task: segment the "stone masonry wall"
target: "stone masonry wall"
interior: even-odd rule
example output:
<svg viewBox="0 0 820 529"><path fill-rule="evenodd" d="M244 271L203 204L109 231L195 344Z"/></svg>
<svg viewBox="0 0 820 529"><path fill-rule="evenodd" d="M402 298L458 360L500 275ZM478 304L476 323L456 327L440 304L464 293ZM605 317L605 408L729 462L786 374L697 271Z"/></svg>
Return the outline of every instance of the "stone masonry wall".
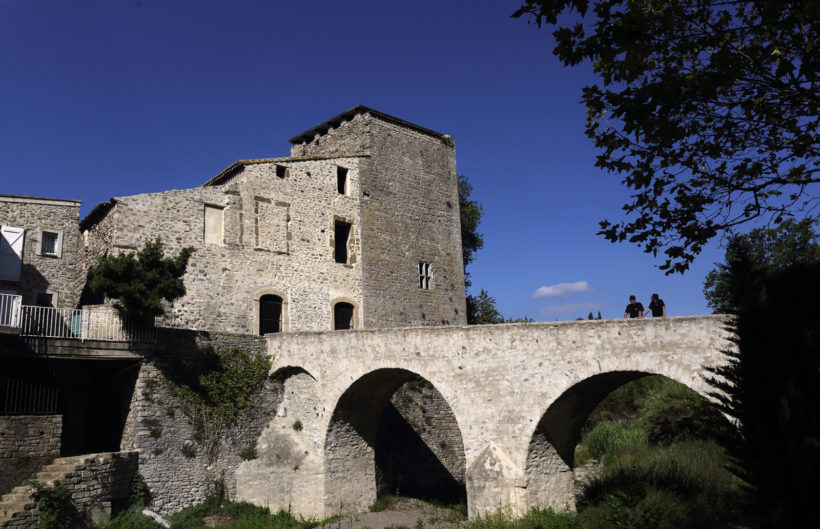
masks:
<svg viewBox="0 0 820 529"><path fill-rule="evenodd" d="M11 486L17 472L30 468L29 462L33 460L42 460L52 456L59 455L62 429L62 415L26 415L24 416L0 416L0 491L6 490Z"/></svg>
<svg viewBox="0 0 820 529"><path fill-rule="evenodd" d="M23 296L22 303L26 305L36 305L38 292L51 293L53 297L52 303L58 307L74 307L77 301L74 290L78 252L78 222L81 202L45 199L28 199L21 197L0 197L0 225L17 227L25 229L20 282L0 281L0 290L14 290ZM59 255L41 255L41 230L62 234L62 250Z"/></svg>
<svg viewBox="0 0 820 529"><path fill-rule="evenodd" d="M282 159L261 163L253 162L238 168L234 176L221 183L195 188L117 198L116 204L96 226L89 227L85 233L87 248L86 261L101 253L141 248L146 241L160 236L166 247L166 255L175 255L184 245L196 248L184 278L187 294L172 305L169 315L159 324L182 328L256 334L259 330L259 298L267 293L283 297L283 330L326 330L331 328L333 302L340 299L353 303L360 311L364 310L362 299L358 168L361 156L300 159ZM224 230L221 244L205 243L205 205L222 208ZM334 223L337 219L351 224L347 264L334 261ZM338 166L348 169L349 194L337 192L336 173ZM289 173L283 177L277 176L277 165L287 167Z"/></svg>
<svg viewBox="0 0 820 529"><path fill-rule="evenodd" d="M194 429L181 409L178 396L179 382L174 373L181 361L196 365L198 348L209 344L216 348L239 347L252 351L265 350L264 341L261 337L167 329L158 329L158 348L155 354L147 357L141 367L124 430L121 448L125 450L139 450L139 469L153 496L152 508L163 514L169 514L202 500L212 491L214 482L219 479L224 480L227 494L233 497L236 489L235 470L242 461L239 452L256 440L265 425L275 414L277 405L281 397L281 386L269 380L258 397L258 406L244 416L239 423L228 431L218 446L216 459L210 462L203 439L198 439Z"/></svg>
<svg viewBox="0 0 820 529"><path fill-rule="evenodd" d="M128 453L112 453L77 457L77 465L65 475L65 479L59 481L71 491L72 502L79 512L83 513L93 522L101 522L110 518L112 500L127 499L130 495L133 478L137 470L138 458L135 452ZM35 508L31 510L15 513L14 517L0 524L1 529L34 529L39 527L40 511Z"/></svg>
<svg viewBox="0 0 820 529"><path fill-rule="evenodd" d="M358 115L308 142L292 146L292 155L324 155L346 152L368 152L372 157L363 161L360 173L361 187L363 281L365 304L363 328L465 324L466 316L455 149L449 136L438 137L364 113ZM432 263L432 281L430 290L419 289L418 262Z"/></svg>
<svg viewBox="0 0 820 529"><path fill-rule="evenodd" d="M62 415L22 415L20 416L0 416L0 462L0 469L7 466L6 459L27 456L43 456L59 454L60 448L60 440L62 428Z"/></svg>
<svg viewBox="0 0 820 529"><path fill-rule="evenodd" d="M446 503L456 503L464 500L465 468L464 448L461 433L452 411L440 393L432 386L422 381L411 381L401 386L394 394L380 420L376 448L377 475L379 494L388 493L429 496Z"/></svg>

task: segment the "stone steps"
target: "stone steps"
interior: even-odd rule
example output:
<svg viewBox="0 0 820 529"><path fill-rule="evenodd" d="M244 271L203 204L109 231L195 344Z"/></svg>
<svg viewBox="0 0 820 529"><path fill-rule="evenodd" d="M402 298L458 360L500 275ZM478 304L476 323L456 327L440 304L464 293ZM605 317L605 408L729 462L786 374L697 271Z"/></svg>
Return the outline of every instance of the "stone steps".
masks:
<svg viewBox="0 0 820 529"><path fill-rule="evenodd" d="M10 492L0 497L0 528L6 527L7 523L16 517L23 515L36 508L36 502L33 497L34 489L28 483L16 487ZM90 454L86 455L74 456L55 459L52 463L44 467L32 479L44 486L53 486L56 481L65 482L67 475L74 471L87 460L98 456L98 454Z"/></svg>

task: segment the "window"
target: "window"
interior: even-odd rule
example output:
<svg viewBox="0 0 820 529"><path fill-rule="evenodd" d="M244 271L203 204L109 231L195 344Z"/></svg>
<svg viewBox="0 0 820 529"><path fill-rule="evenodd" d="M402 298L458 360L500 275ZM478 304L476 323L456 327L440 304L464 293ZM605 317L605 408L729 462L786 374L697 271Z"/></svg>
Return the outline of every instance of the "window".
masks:
<svg viewBox="0 0 820 529"><path fill-rule="evenodd" d="M36 235L34 251L36 255L54 257L61 257L62 252L63 232L55 229L39 229Z"/></svg>
<svg viewBox="0 0 820 529"><path fill-rule="evenodd" d="M281 297L273 295L264 295L260 297L259 308L260 336L270 333L277 333L282 331L282 314L283 300Z"/></svg>
<svg viewBox="0 0 820 529"><path fill-rule="evenodd" d="M351 224L337 220L334 224L334 258L337 263L348 263L348 246Z"/></svg>
<svg viewBox="0 0 820 529"><path fill-rule="evenodd" d="M43 231L41 241L41 254L46 255L57 255L57 246L58 234L51 232Z"/></svg>
<svg viewBox="0 0 820 529"><path fill-rule="evenodd" d="M36 296L36 305L42 307L53 307L53 294L46 292L38 292Z"/></svg>
<svg viewBox="0 0 820 529"><path fill-rule="evenodd" d="M348 169L343 167L337 166L337 190L339 194L346 195L348 194Z"/></svg>
<svg viewBox="0 0 820 529"><path fill-rule="evenodd" d="M337 302L333 308L333 330L346 330L355 328L354 313L354 305L346 302Z"/></svg>
<svg viewBox="0 0 820 529"><path fill-rule="evenodd" d="M289 168L281 165L276 165L276 176L281 179L282 179L286 178L290 176L290 173Z"/></svg>
<svg viewBox="0 0 820 529"><path fill-rule="evenodd" d="M19 281L22 261L22 255L25 232L23 228L8 226L3 226L0 229L0 280L13 281Z"/></svg>
<svg viewBox="0 0 820 529"><path fill-rule="evenodd" d="M222 245L223 243L223 214L224 208L206 204L204 210L204 241L207 243Z"/></svg>
<svg viewBox="0 0 820 529"><path fill-rule="evenodd" d="M432 264L424 262L418 262L418 279L419 289L430 290L431 286L432 272Z"/></svg>

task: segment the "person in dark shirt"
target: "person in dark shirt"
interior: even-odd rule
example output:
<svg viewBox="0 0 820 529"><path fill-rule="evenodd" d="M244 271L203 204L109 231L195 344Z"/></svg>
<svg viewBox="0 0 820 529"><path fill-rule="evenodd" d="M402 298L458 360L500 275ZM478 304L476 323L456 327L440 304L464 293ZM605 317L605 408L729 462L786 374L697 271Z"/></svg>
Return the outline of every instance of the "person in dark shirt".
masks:
<svg viewBox="0 0 820 529"><path fill-rule="evenodd" d="M643 314L644 308L641 303L636 301L636 296L632 295L629 298L630 303L626 307L624 315L624 318L641 318Z"/></svg>
<svg viewBox="0 0 820 529"><path fill-rule="evenodd" d="M651 301L647 309L643 314L645 316L651 311L653 317L666 317L666 309L664 301L660 299L658 293L651 294Z"/></svg>

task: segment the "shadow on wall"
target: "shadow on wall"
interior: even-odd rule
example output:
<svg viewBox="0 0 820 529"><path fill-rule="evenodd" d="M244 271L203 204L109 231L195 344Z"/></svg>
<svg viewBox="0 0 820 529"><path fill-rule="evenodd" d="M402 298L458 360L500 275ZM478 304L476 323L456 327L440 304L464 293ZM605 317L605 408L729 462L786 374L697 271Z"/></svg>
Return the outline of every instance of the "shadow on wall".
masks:
<svg viewBox="0 0 820 529"><path fill-rule="evenodd" d="M463 474L459 481L446 467L421 436L392 403L388 403L382 414L376 435L375 453L377 488L378 495L391 494L407 496L449 504L466 503L466 492ZM447 448L445 445L438 448Z"/></svg>

